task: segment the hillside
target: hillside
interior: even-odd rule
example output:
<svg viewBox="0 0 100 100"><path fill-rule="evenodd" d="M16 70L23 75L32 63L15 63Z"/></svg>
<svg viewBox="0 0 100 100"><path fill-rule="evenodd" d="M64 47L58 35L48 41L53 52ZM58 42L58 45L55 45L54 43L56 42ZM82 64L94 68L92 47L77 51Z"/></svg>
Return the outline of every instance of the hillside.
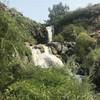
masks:
<svg viewBox="0 0 100 100"><path fill-rule="evenodd" d="M100 39L99 35L100 25L100 4L90 6L85 8L81 8L74 11L68 11L59 21L60 15L58 18L57 16L53 19L59 18L53 23L50 18L45 25L36 22L24 16L14 8L8 8L7 6L0 2L0 100L95 100L95 94L100 92L100 54ZM46 25L50 25L53 24L55 30L54 35L52 31L52 27L48 27L49 31L46 29ZM53 41L48 42L48 37L49 33L53 34ZM98 93L97 96L99 98Z"/></svg>
<svg viewBox="0 0 100 100"><path fill-rule="evenodd" d="M68 51L69 50L64 49L65 51L65 53L63 55L61 52L61 54L64 58L65 62L67 58L67 64L68 62L69 57L73 57L73 54L75 58L74 59L75 63L78 63L79 67L79 73L83 75L85 71L85 74L90 76L92 80L92 82L96 85L96 89L98 92L99 88L100 80L99 82L100 77L98 76L100 76L99 72L100 68L99 69L100 63L100 58L99 60L100 54L100 50L99 52L100 46L100 4L90 5L84 8L79 8L73 11L70 11L68 6L61 4L63 3L58 3L60 4L53 5L53 7L49 9L49 16L48 14L49 19L48 19L46 24L49 25L54 25L54 30L55 30L54 34L53 41L57 41L61 43L66 45L66 42L70 42L71 46L74 42L74 48L73 50L70 46L69 48L71 51L70 55ZM63 49L63 46L62 47Z"/></svg>
<svg viewBox="0 0 100 100"><path fill-rule="evenodd" d="M6 22L0 22L0 23L3 28L4 26L2 26L2 23L5 23L6 28L5 26L6 31L5 29L6 32L8 30L6 29L12 28L16 28L14 27L18 28L18 29L21 35L22 33L24 36L25 41L28 41L38 43L38 42L45 43L46 39L46 35L47 33L45 28L42 24L38 23L37 23L34 21L28 18L23 16L24 15L19 12L15 10L17 9L12 8L10 9L6 6L4 4L0 3L0 19L1 17L0 21L4 21ZM10 24L15 24L12 26L8 25ZM15 29L14 31L16 31Z"/></svg>
<svg viewBox="0 0 100 100"><path fill-rule="evenodd" d="M89 5L85 8L79 8L73 11L71 11L67 8L70 8L63 5L61 3L57 5L54 5L54 8L50 9L48 17L49 17L49 18L46 23L48 25L54 25L54 30L55 30L54 34L55 36L53 38L54 41L75 41L77 34L79 34L81 32L86 32L90 35L96 37L98 40L98 45L100 40L100 34L99 36L100 30L100 4L90 5ZM61 13L61 10L56 10L61 8L63 13ZM95 32L95 36L94 34Z"/></svg>

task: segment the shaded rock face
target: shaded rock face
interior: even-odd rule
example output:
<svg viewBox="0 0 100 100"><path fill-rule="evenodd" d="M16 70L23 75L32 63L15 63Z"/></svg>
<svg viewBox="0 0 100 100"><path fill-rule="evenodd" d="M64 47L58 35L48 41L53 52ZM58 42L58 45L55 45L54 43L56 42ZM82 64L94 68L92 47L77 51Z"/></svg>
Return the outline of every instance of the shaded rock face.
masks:
<svg viewBox="0 0 100 100"><path fill-rule="evenodd" d="M46 33L48 33L45 27L41 25L40 26L40 27L35 30L35 36L33 31L33 35L37 41L37 44L42 44L40 43L44 44L48 42L48 34Z"/></svg>
<svg viewBox="0 0 100 100"><path fill-rule="evenodd" d="M61 60L61 59L54 55L52 53L50 48L44 45L41 44L37 45L28 47L31 49L32 55L32 61L34 62L35 66L39 66L43 68L47 68L51 66L61 67L64 66L62 61Z"/></svg>
<svg viewBox="0 0 100 100"><path fill-rule="evenodd" d="M74 42L62 42L64 43L58 42L52 42L47 44L51 49L52 53L56 55L61 55L62 59L66 62L68 57L74 54L75 50L75 47L76 43Z"/></svg>

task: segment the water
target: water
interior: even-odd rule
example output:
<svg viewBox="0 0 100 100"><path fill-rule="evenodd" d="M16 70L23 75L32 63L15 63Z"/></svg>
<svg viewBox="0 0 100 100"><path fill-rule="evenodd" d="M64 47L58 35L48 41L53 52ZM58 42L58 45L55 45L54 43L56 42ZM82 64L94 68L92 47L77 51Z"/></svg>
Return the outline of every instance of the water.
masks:
<svg viewBox="0 0 100 100"><path fill-rule="evenodd" d="M52 54L52 53L49 47L46 46L42 44L39 45L35 45L39 47L37 48L34 47L36 46L31 47L33 46L30 47L32 54L32 61L34 62L35 66L39 66L43 68L47 68L51 66L58 67L64 66L63 63L60 58L59 58ZM40 52L42 51L38 48L43 48L44 50L44 52Z"/></svg>
<svg viewBox="0 0 100 100"><path fill-rule="evenodd" d="M32 54L32 60L35 66L40 66L42 68L56 67L60 68L64 66L64 65L60 58L59 58L52 54L52 52L50 48L43 44L33 45L35 46L29 46L27 43L27 48L28 46L31 50ZM67 73L71 76L81 84L82 82L82 76L80 75L76 75L72 73L70 69L69 70L68 68ZM42 52L41 50L42 47Z"/></svg>
<svg viewBox="0 0 100 100"><path fill-rule="evenodd" d="M50 26L46 27L46 28L48 32L48 42L52 42L53 29L53 26Z"/></svg>

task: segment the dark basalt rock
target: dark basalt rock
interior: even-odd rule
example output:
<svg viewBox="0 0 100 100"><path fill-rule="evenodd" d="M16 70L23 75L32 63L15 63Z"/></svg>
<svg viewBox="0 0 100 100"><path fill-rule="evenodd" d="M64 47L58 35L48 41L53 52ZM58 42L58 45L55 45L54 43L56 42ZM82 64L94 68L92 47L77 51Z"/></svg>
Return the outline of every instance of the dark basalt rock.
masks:
<svg viewBox="0 0 100 100"><path fill-rule="evenodd" d="M53 47L59 52L61 52L62 48L62 46L61 42L53 42L46 44L51 47Z"/></svg>
<svg viewBox="0 0 100 100"><path fill-rule="evenodd" d="M57 54L61 56L64 61L66 62L68 57L74 54L75 50L75 47L76 43L74 42L67 42L63 41L65 42L52 42L47 44L47 47L48 45L51 49L53 54L57 55Z"/></svg>
<svg viewBox="0 0 100 100"><path fill-rule="evenodd" d="M42 53L45 51L43 47L44 46L38 45L34 46L35 49L39 49L41 52Z"/></svg>

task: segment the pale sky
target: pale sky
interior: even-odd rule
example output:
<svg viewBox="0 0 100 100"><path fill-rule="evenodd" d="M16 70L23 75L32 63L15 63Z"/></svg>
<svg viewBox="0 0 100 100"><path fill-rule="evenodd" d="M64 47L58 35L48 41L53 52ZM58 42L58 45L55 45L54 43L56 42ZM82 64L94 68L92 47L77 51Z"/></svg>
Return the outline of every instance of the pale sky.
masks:
<svg viewBox="0 0 100 100"><path fill-rule="evenodd" d="M44 22L42 21L47 20L48 16L48 9L50 6L51 8L53 4L59 4L57 3L62 2L64 4L68 5L70 8L70 10L74 10L80 7L84 7L88 5L89 3L94 4L100 3L100 0L9 0L8 6L9 5L10 7L14 7L15 8L19 11L23 13L23 15L28 17L38 22Z"/></svg>

